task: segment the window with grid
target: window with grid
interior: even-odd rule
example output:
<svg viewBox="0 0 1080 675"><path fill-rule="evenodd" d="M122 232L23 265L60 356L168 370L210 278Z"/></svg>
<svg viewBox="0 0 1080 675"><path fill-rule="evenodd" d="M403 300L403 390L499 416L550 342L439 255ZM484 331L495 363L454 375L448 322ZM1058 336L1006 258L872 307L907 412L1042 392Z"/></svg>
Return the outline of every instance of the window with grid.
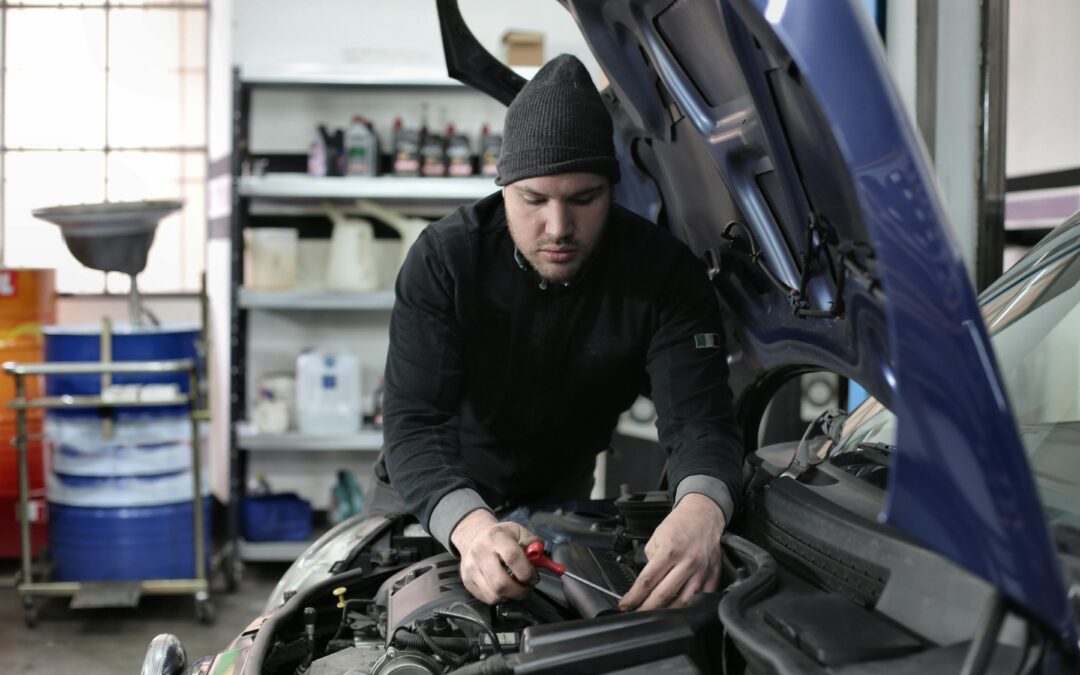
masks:
<svg viewBox="0 0 1080 675"><path fill-rule="evenodd" d="M0 0L2 73L0 141L0 216L2 264L14 267L55 267L61 293L127 293L129 282L126 276L83 268L68 252L57 227L32 217L32 209L54 205L154 199L182 199L185 208L161 221L138 287L145 292L190 292L198 289L204 263L205 235L208 3L180 0L65 0L18 2Z"/></svg>

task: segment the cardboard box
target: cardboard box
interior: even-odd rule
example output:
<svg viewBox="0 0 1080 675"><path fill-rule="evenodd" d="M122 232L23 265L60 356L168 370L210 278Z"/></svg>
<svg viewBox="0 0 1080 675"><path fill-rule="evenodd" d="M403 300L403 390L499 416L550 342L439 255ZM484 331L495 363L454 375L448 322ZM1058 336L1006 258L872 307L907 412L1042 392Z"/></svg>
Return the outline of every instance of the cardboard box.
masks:
<svg viewBox="0 0 1080 675"><path fill-rule="evenodd" d="M514 66L542 66L544 62L544 37L542 33L509 31L503 35L503 43L505 47L505 60L507 65Z"/></svg>

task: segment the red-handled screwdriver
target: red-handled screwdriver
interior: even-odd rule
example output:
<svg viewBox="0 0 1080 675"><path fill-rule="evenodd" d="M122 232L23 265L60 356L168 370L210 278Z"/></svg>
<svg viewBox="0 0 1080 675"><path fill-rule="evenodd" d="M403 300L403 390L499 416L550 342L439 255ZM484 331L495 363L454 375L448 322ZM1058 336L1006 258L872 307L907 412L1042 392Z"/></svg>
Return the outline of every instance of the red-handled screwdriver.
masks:
<svg viewBox="0 0 1080 675"><path fill-rule="evenodd" d="M536 541L529 544L525 549L526 557L534 567L546 569L560 576L564 575L580 583L590 587L616 599L621 600L621 596L597 584L583 578L566 570L566 566L552 560L545 554L543 542Z"/></svg>

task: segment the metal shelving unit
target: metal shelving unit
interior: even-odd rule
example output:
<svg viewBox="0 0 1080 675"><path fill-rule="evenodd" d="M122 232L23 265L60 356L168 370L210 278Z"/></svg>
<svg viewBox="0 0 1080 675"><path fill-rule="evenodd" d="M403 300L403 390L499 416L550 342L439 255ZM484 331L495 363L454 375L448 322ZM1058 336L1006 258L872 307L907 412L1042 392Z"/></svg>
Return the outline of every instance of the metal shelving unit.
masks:
<svg viewBox="0 0 1080 675"><path fill-rule="evenodd" d="M278 434L237 433L237 444L240 449L253 451L378 451L382 448L383 436L381 430L362 430L354 434L340 435L316 435L297 432L289 432Z"/></svg>
<svg viewBox="0 0 1080 675"><path fill-rule="evenodd" d="M485 177L451 178L375 177L317 177L304 174L282 173L240 177L239 192L244 197L279 200L288 199L354 199L425 200L474 201L490 194L498 189L493 179Z"/></svg>
<svg viewBox="0 0 1080 675"><path fill-rule="evenodd" d="M260 291L244 288L244 232L263 211L282 213L306 213L321 200L345 201L361 198L432 214L448 214L453 208L479 199L498 189L491 178L315 177L293 173L245 174L246 167L253 165L249 141L253 91L257 89L288 89L302 92L314 89L366 88L391 93L399 89L429 89L434 92L465 89L464 85L439 73L402 71L394 73L329 72L305 70L242 72L236 69L233 76L233 126L232 183L230 316L232 328L230 386L230 491L227 532L228 543L222 559L227 586L233 589L239 578L242 561L292 561L315 539L299 542L246 542L240 538L240 500L244 497L249 452L376 452L382 447L382 432L367 430L343 436L315 436L296 433L273 435L246 433L246 383L249 343L248 325L251 312L301 312L317 310L387 312L394 306L393 292L347 293L316 290Z"/></svg>
<svg viewBox="0 0 1080 675"><path fill-rule="evenodd" d="M240 288L238 292L238 302L243 309L284 310L340 310L347 311L370 310L391 310L395 299L392 291L359 293L337 292L303 289L279 291L265 291Z"/></svg>

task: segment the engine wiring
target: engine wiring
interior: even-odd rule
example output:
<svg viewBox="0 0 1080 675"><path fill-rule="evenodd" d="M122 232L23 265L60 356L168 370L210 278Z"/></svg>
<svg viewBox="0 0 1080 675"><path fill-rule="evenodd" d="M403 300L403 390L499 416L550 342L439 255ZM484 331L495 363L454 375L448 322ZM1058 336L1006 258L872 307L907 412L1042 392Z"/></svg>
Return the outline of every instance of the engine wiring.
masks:
<svg viewBox="0 0 1080 675"><path fill-rule="evenodd" d="M333 642L338 639L348 623L348 607L352 604L371 604L375 602L374 599L366 598L362 598L358 599L348 599L343 602L341 620L337 630L329 642Z"/></svg>
<svg viewBox="0 0 1080 675"><path fill-rule="evenodd" d="M496 654L502 654L502 648L494 631L483 622L473 617L446 610L436 610L433 616L441 616L450 619L454 619L470 623L479 627L485 632L492 642L492 647Z"/></svg>

